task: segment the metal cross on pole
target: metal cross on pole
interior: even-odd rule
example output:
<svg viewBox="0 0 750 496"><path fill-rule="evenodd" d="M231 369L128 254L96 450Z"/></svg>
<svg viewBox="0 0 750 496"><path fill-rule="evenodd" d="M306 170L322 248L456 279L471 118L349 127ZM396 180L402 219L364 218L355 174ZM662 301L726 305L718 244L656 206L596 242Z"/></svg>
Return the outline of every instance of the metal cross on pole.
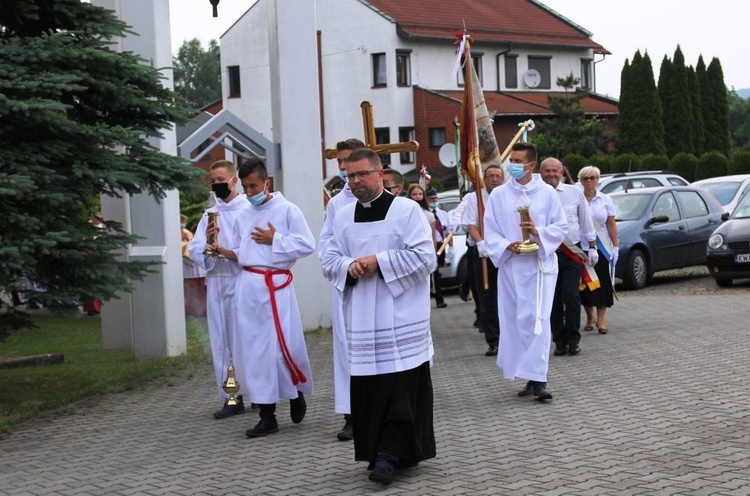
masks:
<svg viewBox="0 0 750 496"><path fill-rule="evenodd" d="M377 144L376 142L374 122L372 108L372 104L368 101L364 101L360 104L362 113L365 143L367 147L379 154L386 154L404 152L416 152L419 148L418 142L412 141L397 143ZM328 159L335 159L338 151L334 148L329 148L325 150L325 157Z"/></svg>

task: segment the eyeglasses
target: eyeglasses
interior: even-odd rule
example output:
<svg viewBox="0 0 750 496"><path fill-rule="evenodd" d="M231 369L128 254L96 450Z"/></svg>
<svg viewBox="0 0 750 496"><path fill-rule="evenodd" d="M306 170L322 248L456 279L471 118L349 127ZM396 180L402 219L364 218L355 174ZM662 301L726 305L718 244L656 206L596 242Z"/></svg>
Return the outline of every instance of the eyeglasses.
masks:
<svg viewBox="0 0 750 496"><path fill-rule="evenodd" d="M598 177L594 176L587 176L589 177L584 177L580 178L580 181L583 182L592 182L599 179Z"/></svg>
<svg viewBox="0 0 750 496"><path fill-rule="evenodd" d="M360 180L358 181L363 181L367 178L369 174L380 171L378 170L380 169L373 169L375 170L370 170L360 171L355 173L349 174L346 175L348 181L350 182L355 180L356 179Z"/></svg>

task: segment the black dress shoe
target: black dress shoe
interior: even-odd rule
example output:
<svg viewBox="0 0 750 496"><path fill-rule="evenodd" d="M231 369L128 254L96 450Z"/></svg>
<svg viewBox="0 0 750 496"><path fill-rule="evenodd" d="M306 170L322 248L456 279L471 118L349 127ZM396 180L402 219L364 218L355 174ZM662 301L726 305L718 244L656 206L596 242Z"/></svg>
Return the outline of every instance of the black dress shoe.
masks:
<svg viewBox="0 0 750 496"><path fill-rule="evenodd" d="M554 356L562 356L567 354L568 353L568 349L566 345L556 345L556 347L554 351Z"/></svg>
<svg viewBox="0 0 750 496"><path fill-rule="evenodd" d="M570 345L568 352L569 355L572 356L578 355L581 351L581 348L577 345Z"/></svg>
<svg viewBox="0 0 750 496"><path fill-rule="evenodd" d="M243 398L241 395L236 397L236 405L229 405L226 401L222 408L214 413L213 416L216 419L221 419L230 417L236 415L245 411L243 400Z"/></svg>
<svg viewBox="0 0 750 496"><path fill-rule="evenodd" d="M517 393L519 397L524 397L532 395L534 391L533 390L533 381L528 381L526 385L523 390L522 390Z"/></svg>
<svg viewBox="0 0 750 496"><path fill-rule="evenodd" d="M441 303L436 304L436 308L442 309L447 307L447 304L445 302L441 302Z"/></svg>
<svg viewBox="0 0 750 496"><path fill-rule="evenodd" d="M268 434L276 433L279 431L277 422L275 418L261 418L254 428L246 431L246 436L250 438L257 438L266 436Z"/></svg>
<svg viewBox="0 0 750 496"><path fill-rule="evenodd" d="M485 351L485 356L497 356L498 352L498 347L496 346L490 346L486 352Z"/></svg>
<svg viewBox="0 0 750 496"><path fill-rule="evenodd" d="M387 485L391 483L393 480L398 462L398 458L388 454L378 453L376 459L374 467L368 476L369 480Z"/></svg>
<svg viewBox="0 0 750 496"><path fill-rule="evenodd" d="M547 387L546 383L542 382L533 382L533 393L535 398L540 401L549 400L553 399L553 398Z"/></svg>
<svg viewBox="0 0 750 496"><path fill-rule="evenodd" d="M345 424L341 431L337 432L337 439L341 441L348 441L353 439L353 427L349 415L345 415Z"/></svg>
<svg viewBox="0 0 750 496"><path fill-rule="evenodd" d="M299 392L297 398L290 400L290 415L291 419L294 424L299 424L304 418L306 413L307 407L304 397L303 393Z"/></svg>
<svg viewBox="0 0 750 496"><path fill-rule="evenodd" d="M479 323L478 319L475 319L472 325L474 327L479 327Z"/></svg>

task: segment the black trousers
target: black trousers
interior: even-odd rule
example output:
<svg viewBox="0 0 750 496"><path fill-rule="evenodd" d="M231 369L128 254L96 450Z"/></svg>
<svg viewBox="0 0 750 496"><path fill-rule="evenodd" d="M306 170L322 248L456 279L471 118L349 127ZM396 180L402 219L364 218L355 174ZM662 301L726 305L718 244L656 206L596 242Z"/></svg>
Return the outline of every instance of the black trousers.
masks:
<svg viewBox="0 0 750 496"><path fill-rule="evenodd" d="M478 252L476 246L467 245L467 283L472 293L475 307L475 317L478 321L480 318L480 310L478 294L478 287L474 271L474 266L478 257Z"/></svg>
<svg viewBox="0 0 750 496"><path fill-rule="evenodd" d="M485 259L486 261L488 277L488 290L484 289L482 270L482 258L477 255L473 266L474 276L478 288L475 297L479 303L479 320L480 328L483 332L488 345L497 347L499 343L499 327L497 289L497 276L498 270L489 259Z"/></svg>
<svg viewBox="0 0 750 496"><path fill-rule="evenodd" d="M559 269L550 320L552 337L557 346L578 345L580 338L581 303L579 287L581 278L581 266L572 260L565 253L557 252Z"/></svg>
<svg viewBox="0 0 750 496"><path fill-rule="evenodd" d="M444 303L444 298L442 290L442 280L439 268L445 265L445 251L439 256L437 257L438 261L438 268L433 272L432 277L433 275L434 291L435 289L434 296L437 305Z"/></svg>

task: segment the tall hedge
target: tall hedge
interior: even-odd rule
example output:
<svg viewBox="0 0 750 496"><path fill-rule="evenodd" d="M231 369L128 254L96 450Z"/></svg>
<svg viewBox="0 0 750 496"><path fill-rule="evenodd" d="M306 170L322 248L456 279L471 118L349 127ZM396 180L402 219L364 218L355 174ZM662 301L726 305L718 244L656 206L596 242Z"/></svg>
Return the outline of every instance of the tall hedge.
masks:
<svg viewBox="0 0 750 496"><path fill-rule="evenodd" d="M721 152L709 152L702 155L698 162L695 179L698 180L722 176L727 175L729 167L729 161Z"/></svg>
<svg viewBox="0 0 750 496"><path fill-rule="evenodd" d="M698 159L692 154L682 152L677 154L672 158L670 166L671 171L681 176L689 182L693 182L695 180L696 171L698 163Z"/></svg>
<svg viewBox="0 0 750 496"><path fill-rule="evenodd" d="M614 172L613 169L613 157L606 155L597 155L590 158L590 165L594 165L600 169L601 174L606 174Z"/></svg>

